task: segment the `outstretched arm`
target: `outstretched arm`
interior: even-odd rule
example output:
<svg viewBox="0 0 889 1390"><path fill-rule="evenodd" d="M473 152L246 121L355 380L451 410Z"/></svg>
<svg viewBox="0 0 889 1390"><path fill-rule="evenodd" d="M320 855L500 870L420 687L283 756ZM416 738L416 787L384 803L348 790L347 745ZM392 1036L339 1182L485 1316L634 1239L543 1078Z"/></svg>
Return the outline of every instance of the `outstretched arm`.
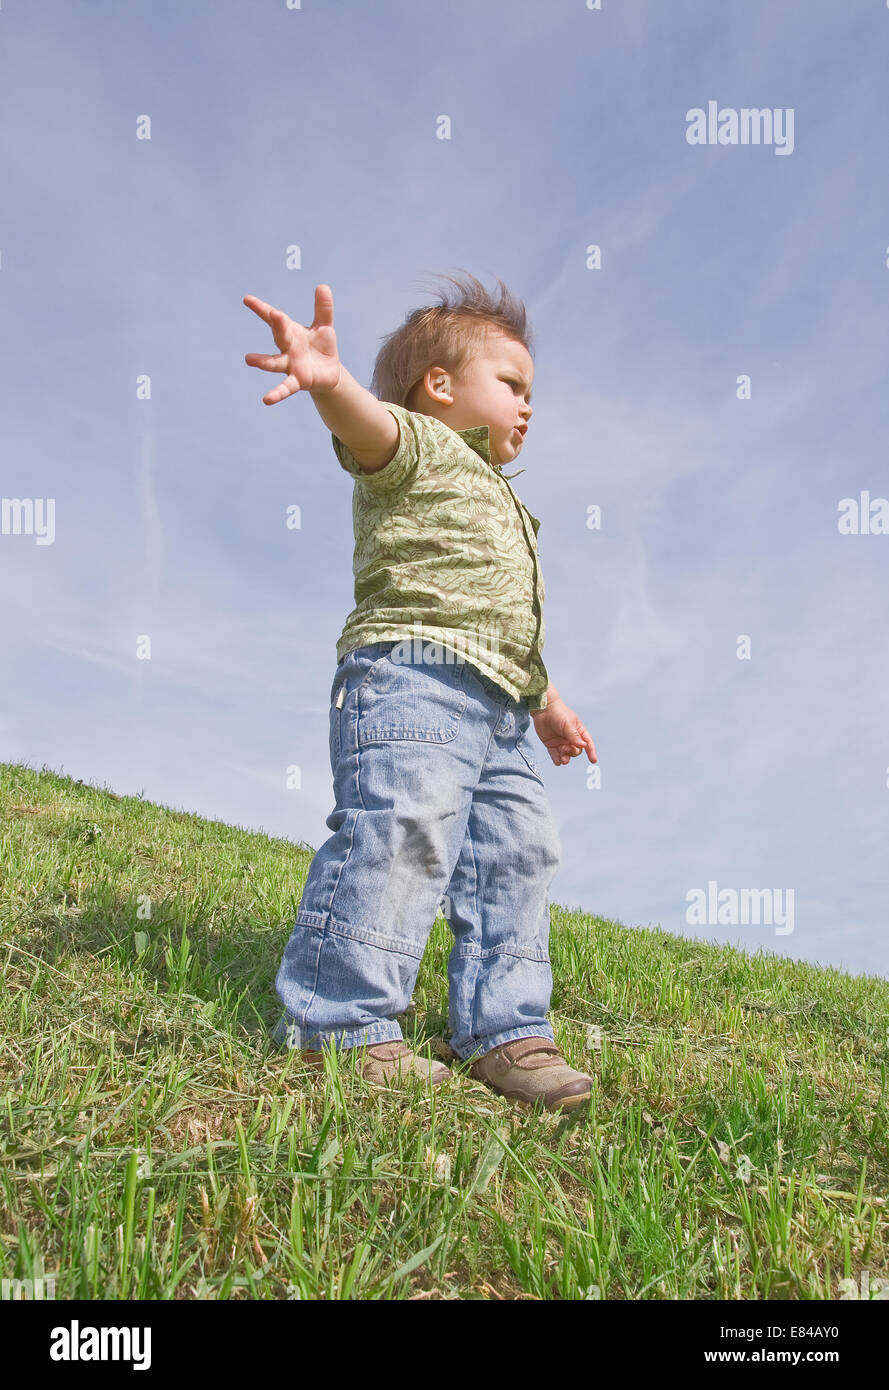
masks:
<svg viewBox="0 0 889 1390"><path fill-rule="evenodd" d="M333 296L329 286L322 284L315 287L315 317L309 328L294 321L281 311L253 296L245 296L243 303L271 326L278 354L247 353L245 362L262 370L283 373L286 379L262 398L266 405L274 404L301 390L309 392L323 421L351 452L363 470L373 472L385 466L396 453L399 441L399 423L386 406L356 381L339 361L333 322Z"/></svg>

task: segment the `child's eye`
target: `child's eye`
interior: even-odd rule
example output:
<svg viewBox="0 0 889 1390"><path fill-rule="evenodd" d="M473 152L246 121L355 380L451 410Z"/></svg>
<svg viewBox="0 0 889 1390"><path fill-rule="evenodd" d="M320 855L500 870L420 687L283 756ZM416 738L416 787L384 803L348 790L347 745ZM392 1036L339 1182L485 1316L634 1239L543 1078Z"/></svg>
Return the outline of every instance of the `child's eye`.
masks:
<svg viewBox="0 0 889 1390"><path fill-rule="evenodd" d="M501 378L505 383L511 385L514 389L518 387L521 393L522 388L522 384L521 380L512 378Z"/></svg>

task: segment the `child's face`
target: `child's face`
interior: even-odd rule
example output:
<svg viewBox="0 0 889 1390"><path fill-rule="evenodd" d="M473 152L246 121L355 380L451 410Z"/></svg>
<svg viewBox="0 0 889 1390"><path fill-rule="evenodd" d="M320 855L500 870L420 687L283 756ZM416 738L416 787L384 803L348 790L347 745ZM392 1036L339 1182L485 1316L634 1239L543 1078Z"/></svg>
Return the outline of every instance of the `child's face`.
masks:
<svg viewBox="0 0 889 1390"><path fill-rule="evenodd" d="M425 378L427 397L420 409L426 408L456 431L487 424L489 428L491 461L498 466L513 460L521 450L524 431L532 414L530 400L534 366L530 353L520 342L499 333L488 333L474 356L461 374L448 373L450 385L442 384L443 369L433 369Z"/></svg>

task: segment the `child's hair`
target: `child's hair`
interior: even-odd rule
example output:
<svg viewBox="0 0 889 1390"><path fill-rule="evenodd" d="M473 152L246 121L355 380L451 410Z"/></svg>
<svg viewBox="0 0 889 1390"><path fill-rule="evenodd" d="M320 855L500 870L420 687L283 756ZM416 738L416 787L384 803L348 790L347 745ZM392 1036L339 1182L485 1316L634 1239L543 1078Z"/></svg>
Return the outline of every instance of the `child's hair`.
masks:
<svg viewBox="0 0 889 1390"><path fill-rule="evenodd" d="M408 403L412 393L430 366L439 363L458 375L482 346L488 332L499 332L522 343L532 355L532 338L524 306L499 279L499 298L488 292L480 281L468 272L461 272L459 276L438 276L457 287L457 295L449 300L446 291L440 291L438 304L419 308L408 314L403 324L385 337L373 369L371 391L381 400L411 408Z"/></svg>

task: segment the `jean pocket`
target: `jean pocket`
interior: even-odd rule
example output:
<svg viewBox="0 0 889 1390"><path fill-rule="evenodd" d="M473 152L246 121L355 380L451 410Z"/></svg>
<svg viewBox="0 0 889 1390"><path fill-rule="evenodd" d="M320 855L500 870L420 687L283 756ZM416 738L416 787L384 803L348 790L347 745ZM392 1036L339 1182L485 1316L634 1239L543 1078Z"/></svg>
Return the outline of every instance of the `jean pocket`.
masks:
<svg viewBox="0 0 889 1390"><path fill-rule="evenodd" d="M351 651L339 662L331 684L329 715L329 742L331 766L335 770L342 751L342 721L354 705L356 693L367 680L372 678L375 668L387 660L388 650L377 646L368 646Z"/></svg>
<svg viewBox="0 0 889 1390"><path fill-rule="evenodd" d="M523 733L516 740L515 747L534 776L543 783L543 777L532 755L530 742Z"/></svg>
<svg viewBox="0 0 889 1390"><path fill-rule="evenodd" d="M357 688L357 740L359 748L371 743L404 740L438 743L450 742L456 737L468 698L463 684L465 666L464 662L402 663L391 661L388 654L375 663Z"/></svg>

